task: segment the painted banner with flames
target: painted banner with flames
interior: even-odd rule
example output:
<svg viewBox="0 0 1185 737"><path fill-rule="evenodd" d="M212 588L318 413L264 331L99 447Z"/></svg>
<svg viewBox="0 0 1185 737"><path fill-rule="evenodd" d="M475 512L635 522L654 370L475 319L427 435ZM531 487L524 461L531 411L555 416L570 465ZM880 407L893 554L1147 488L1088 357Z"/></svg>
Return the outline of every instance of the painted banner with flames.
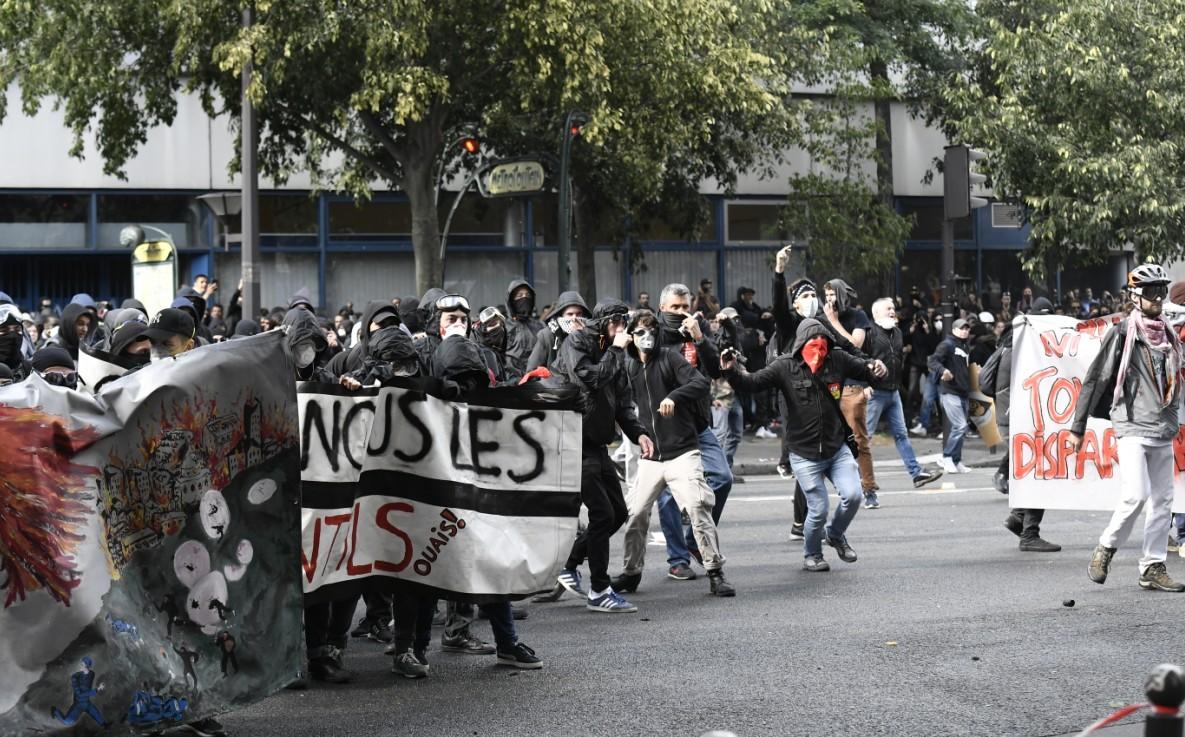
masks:
<svg viewBox="0 0 1185 737"><path fill-rule="evenodd" d="M1063 316L1021 316L1016 318L1011 377L1009 440L1010 462L1009 503L1013 508L1074 509L1108 511L1115 509L1120 491L1116 437L1110 421L1091 417L1079 452L1072 451L1068 439L1082 386L1082 381L1106 334L1124 316L1114 315L1085 321ZM1172 510L1185 513L1185 432L1179 432L1174 442L1175 458L1174 480L1176 491Z"/></svg>
<svg viewBox="0 0 1185 737"><path fill-rule="evenodd" d="M300 461L295 388L281 333L275 332L216 345L152 364L104 386L97 396L48 385L38 377L0 389L0 722L0 736L71 731L95 734L106 729L161 729L217 714L259 699L289 683L302 668L300 549Z"/></svg>

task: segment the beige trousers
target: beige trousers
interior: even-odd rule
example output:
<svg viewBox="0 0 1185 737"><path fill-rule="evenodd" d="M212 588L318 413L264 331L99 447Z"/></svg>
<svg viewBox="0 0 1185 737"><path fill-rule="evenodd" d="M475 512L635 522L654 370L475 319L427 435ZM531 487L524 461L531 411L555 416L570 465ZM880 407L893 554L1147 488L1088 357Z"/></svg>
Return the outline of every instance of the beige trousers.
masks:
<svg viewBox="0 0 1185 737"><path fill-rule="evenodd" d="M712 515L716 497L705 481L699 450L693 450L671 460L661 462L644 459L639 460L636 483L631 487L627 502L629 512L624 541L625 553L624 574L640 574L643 568L651 514L654 503L665 488L669 488L679 508L687 513L706 569L712 571L720 569L725 560L720 551L717 530Z"/></svg>

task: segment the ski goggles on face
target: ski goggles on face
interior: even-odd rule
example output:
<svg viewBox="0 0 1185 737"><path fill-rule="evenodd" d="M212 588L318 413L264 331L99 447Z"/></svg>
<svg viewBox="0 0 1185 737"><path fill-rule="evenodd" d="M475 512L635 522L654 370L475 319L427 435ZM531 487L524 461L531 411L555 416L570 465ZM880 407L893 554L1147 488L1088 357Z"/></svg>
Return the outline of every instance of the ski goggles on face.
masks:
<svg viewBox="0 0 1185 737"><path fill-rule="evenodd" d="M496 307L490 306L481 311L478 318L478 322L484 325L499 320L505 321L505 318L499 310Z"/></svg>
<svg viewBox="0 0 1185 737"><path fill-rule="evenodd" d="M1165 299L1168 295L1169 288L1167 284L1151 284L1143 286L1131 288L1133 293L1148 300L1157 301Z"/></svg>
<svg viewBox="0 0 1185 737"><path fill-rule="evenodd" d="M631 333L631 336L637 338L642 336L655 334L656 330L649 328L638 328Z"/></svg>
<svg viewBox="0 0 1185 737"><path fill-rule="evenodd" d="M435 306L438 311L448 311L461 310L469 314L471 309L467 298L461 295L452 294L443 296L436 300Z"/></svg>

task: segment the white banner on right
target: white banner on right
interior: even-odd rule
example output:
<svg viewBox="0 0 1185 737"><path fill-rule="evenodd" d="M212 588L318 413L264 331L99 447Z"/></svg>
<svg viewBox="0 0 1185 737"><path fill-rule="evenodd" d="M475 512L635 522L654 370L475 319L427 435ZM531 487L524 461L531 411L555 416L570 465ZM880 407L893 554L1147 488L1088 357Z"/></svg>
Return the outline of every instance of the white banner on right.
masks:
<svg viewBox="0 0 1185 737"><path fill-rule="evenodd" d="M1014 324L1009 425L1010 470L1009 503L1014 508L1072 509L1109 511L1115 508L1120 492L1116 437L1109 421L1091 417L1079 453L1070 451L1069 434L1086 370L1100 349L1102 338L1124 318L1122 314L1080 321L1070 317L1055 316L1019 316ZM1174 512L1185 512L1185 437L1180 432L1175 440L1175 485Z"/></svg>

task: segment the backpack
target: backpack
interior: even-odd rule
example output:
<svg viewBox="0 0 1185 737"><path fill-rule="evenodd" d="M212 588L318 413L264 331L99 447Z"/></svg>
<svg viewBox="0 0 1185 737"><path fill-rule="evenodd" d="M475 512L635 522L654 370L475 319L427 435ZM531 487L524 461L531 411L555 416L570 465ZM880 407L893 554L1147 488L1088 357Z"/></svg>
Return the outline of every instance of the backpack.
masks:
<svg viewBox="0 0 1185 737"><path fill-rule="evenodd" d="M996 381L1002 353L1005 351L1001 348L997 348L992 354L979 372L979 391L987 397L994 399L996 394Z"/></svg>

